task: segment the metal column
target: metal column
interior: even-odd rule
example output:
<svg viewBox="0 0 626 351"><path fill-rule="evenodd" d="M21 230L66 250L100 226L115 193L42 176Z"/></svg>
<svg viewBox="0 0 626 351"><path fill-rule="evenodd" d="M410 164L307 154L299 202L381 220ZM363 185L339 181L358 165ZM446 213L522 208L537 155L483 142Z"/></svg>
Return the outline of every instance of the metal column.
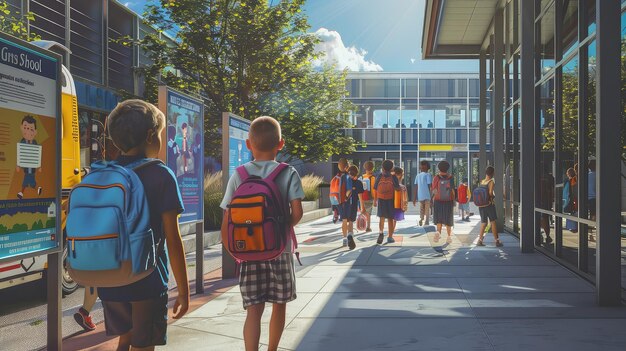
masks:
<svg viewBox="0 0 626 351"><path fill-rule="evenodd" d="M493 73L494 85L493 98L491 102L493 111L493 138L491 144L494 161L496 187L495 196L495 203L497 214L497 227L502 230L504 222L503 182L504 180L504 154L502 149L504 141L503 134L503 105L504 99L503 64L504 42L503 13L505 8L501 8L496 11L494 26L494 44Z"/></svg>
<svg viewBox="0 0 626 351"><path fill-rule="evenodd" d="M485 50L481 50L479 61L479 135L479 156L478 177L481 178L487 165L487 154L486 150L487 142L487 121L486 117L487 111L487 87L486 64L486 55Z"/></svg>
<svg viewBox="0 0 626 351"><path fill-rule="evenodd" d="M195 223L196 243L196 277L195 281L196 287L196 294L202 294L204 291L204 221Z"/></svg>
<svg viewBox="0 0 626 351"><path fill-rule="evenodd" d="M596 39L597 47L596 137L597 172L596 191L597 230L596 283L598 304L602 306L615 306L620 305L621 292L620 239L620 224L621 192L615 190L621 183L620 172L615 170L615 164L619 164L620 157L621 105L620 75L614 72L620 72L620 25L621 5L620 1L596 1L597 33Z"/></svg>
<svg viewBox="0 0 626 351"><path fill-rule="evenodd" d="M47 286L47 350L54 351L58 351L62 350L62 315L61 308L62 304L61 281L63 263L62 262L63 253L55 253L48 255Z"/></svg>
<svg viewBox="0 0 626 351"><path fill-rule="evenodd" d="M520 247L522 252L529 253L534 252L534 238L536 227L534 210L535 206L535 129L534 121L535 116L534 65L534 21L535 13L533 1L520 1L521 20L520 27L521 39L521 89L520 93L521 99L521 162L523 166L520 170L521 186L521 219L522 229L520 233Z"/></svg>

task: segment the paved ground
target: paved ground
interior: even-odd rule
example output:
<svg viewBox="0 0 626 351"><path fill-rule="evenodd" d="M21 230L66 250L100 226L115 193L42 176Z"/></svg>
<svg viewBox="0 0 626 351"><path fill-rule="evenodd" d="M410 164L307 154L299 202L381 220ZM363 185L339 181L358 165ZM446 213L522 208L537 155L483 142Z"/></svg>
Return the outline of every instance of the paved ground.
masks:
<svg viewBox="0 0 626 351"><path fill-rule="evenodd" d="M626 350L626 308L600 308L595 306L593 286L541 254L520 254L518 239L509 235L502 235L505 248L494 248L491 235L486 241L487 247L481 248L472 245L477 236L477 215L468 223L457 223L450 244L444 239L434 243L434 228L416 228L416 215L409 215L406 221L399 223L396 244L376 246L374 234L357 234L357 249L351 252L342 247L338 227L325 218L297 228L304 267L297 267L298 299L288 305L287 324L281 344L284 350L480 350ZM160 350L243 350L242 329L245 316L238 287L233 287L170 326L167 346ZM265 312L263 324L262 342L266 342L270 311Z"/></svg>

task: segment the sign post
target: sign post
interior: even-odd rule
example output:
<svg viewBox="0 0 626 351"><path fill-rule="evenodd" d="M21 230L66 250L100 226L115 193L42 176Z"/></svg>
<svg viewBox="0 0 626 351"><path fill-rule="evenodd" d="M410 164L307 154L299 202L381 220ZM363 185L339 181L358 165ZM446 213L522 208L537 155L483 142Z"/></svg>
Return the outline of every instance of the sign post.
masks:
<svg viewBox="0 0 626 351"><path fill-rule="evenodd" d="M48 303L47 344L49 350L60 350L62 341L60 299L61 253L61 155L60 149L61 135L61 57L20 40L0 33L0 226L0 263L16 261L22 264L26 259L48 254Z"/></svg>
<svg viewBox="0 0 626 351"><path fill-rule="evenodd" d="M252 160L252 156L251 152L246 145L251 122L250 121L228 112L222 113L222 151L223 189L225 190L231 176L236 172L236 168ZM222 252L222 278L233 278L237 276L237 266L235 261L223 245Z"/></svg>
<svg viewBox="0 0 626 351"><path fill-rule="evenodd" d="M202 101L162 85L159 89L159 108L166 116L166 126L163 137L166 147L162 149L161 157L172 171L177 179L185 209L179 220L180 224L195 224L196 240L196 293L203 293L204 289L203 279L204 257L204 132L204 106Z"/></svg>

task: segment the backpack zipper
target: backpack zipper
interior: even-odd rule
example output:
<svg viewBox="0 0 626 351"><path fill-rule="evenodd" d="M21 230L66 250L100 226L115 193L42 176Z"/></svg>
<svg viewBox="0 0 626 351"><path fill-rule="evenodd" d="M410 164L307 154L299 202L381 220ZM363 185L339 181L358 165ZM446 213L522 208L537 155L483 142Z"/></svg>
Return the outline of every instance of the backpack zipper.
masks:
<svg viewBox="0 0 626 351"><path fill-rule="evenodd" d="M75 243L75 241L85 241L102 240L118 238L120 234L103 234L105 235L101 235L89 237L67 237L67 241L71 241L71 246L72 254L73 258L76 258Z"/></svg>

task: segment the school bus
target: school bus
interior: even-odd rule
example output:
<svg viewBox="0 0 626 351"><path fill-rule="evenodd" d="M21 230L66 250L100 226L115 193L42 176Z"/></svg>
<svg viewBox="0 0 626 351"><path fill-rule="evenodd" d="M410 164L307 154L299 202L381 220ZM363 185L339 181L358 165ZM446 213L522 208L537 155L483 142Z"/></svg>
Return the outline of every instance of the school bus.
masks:
<svg viewBox="0 0 626 351"><path fill-rule="evenodd" d="M82 175L88 173L88 168L81 167L80 154L80 142L77 98L75 84L72 76L66 67L62 66L61 84L62 88L62 97L61 101L62 107L61 151L62 155L62 208L64 209L71 188L80 182ZM45 255L4 264L0 264L0 289L6 288L44 279L46 275L47 264ZM61 281L63 294L67 295L75 291L79 287L72 279L65 268L67 250L63 249L64 267ZM38 46L60 54L69 55L69 49L56 42L43 40L31 42ZM62 211L62 228L65 228L65 211Z"/></svg>

